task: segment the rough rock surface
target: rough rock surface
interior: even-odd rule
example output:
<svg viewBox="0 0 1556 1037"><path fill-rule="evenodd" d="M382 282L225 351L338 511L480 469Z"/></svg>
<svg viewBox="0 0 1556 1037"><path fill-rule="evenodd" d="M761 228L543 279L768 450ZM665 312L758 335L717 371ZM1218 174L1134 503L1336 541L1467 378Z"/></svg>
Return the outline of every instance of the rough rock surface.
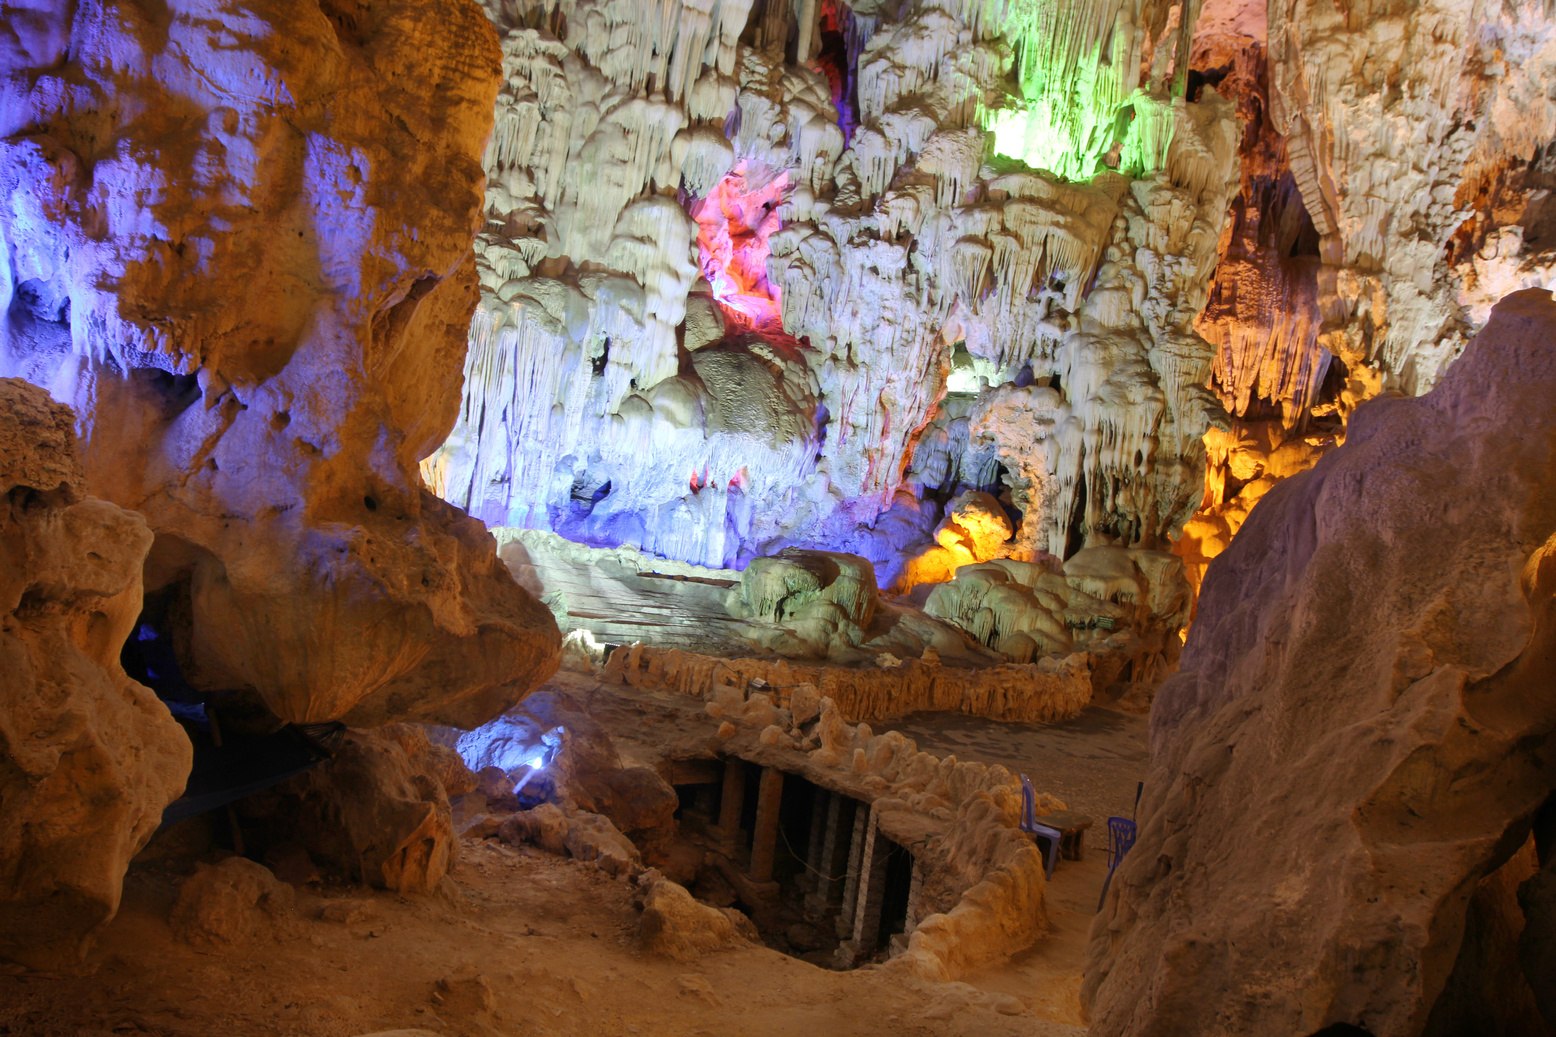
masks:
<svg viewBox="0 0 1556 1037"><path fill-rule="evenodd" d="M644 949L684 962L698 961L710 953L746 940L759 941L759 937L751 921L733 908L716 908L699 902L683 887L651 871L642 876L643 913L639 920L638 939Z"/></svg>
<svg viewBox="0 0 1556 1037"><path fill-rule="evenodd" d="M630 6L524 8L488 3L502 38L504 82L487 164L487 225L477 245L482 300L473 323L461 422L427 472L442 494L493 525L548 528L589 543L634 547L715 567L796 545L844 549L880 561L930 537L945 503L965 489L1005 493L1024 514L1019 545L1063 555L1070 532L1105 532L1128 544L1158 547L1198 503L1199 438L1219 410L1204 388L1212 349L1192 328L1214 263L1220 222L1236 178L1233 108L1212 90L1183 90L1195 12L1166 2L982 4L918 1L835 12L838 46L819 64L784 43L813 50L820 5L666 2L645 29ZM978 404L978 419L915 449L948 393Z"/></svg>
<svg viewBox="0 0 1556 1037"><path fill-rule="evenodd" d="M283 814L315 860L341 877L404 893L423 893L433 891L457 858L458 846L447 796L432 771L414 761L394 738L371 731L347 731L332 750L334 756L325 764L281 786L286 797L296 797Z"/></svg>
<svg viewBox="0 0 1556 1037"><path fill-rule="evenodd" d="M140 610L142 563L153 537L140 516L86 495L69 409L50 400L41 389L16 379L0 379L0 762L0 955L43 968L74 960L89 932L115 915L125 868L157 828L163 808L181 793L192 762L189 741L151 691L128 678L119 664L120 649Z"/></svg>
<svg viewBox="0 0 1556 1037"><path fill-rule="evenodd" d="M146 592L177 598L184 621L171 630L184 680L203 692L242 697L291 722L425 720L476 725L507 708L555 667L557 636L549 616L511 581L484 529L422 488L416 463L443 440L456 418L465 333L475 296L470 244L480 209L480 151L490 131L500 55L489 23L471 0L403 0L344 6L307 0L181 0L150 13L133 4L45 5L5 24L14 44L0 52L0 374L20 374L77 407L89 491L144 514L156 536Z"/></svg>
<svg viewBox="0 0 1556 1037"><path fill-rule="evenodd" d="M707 701L709 714L720 718L727 711L745 724L760 720L762 727L778 719L766 696L758 694L745 699L748 683L760 679L774 689L792 689L805 684L835 702L840 714L851 720L884 720L923 710L945 710L1012 721L1049 722L1077 715L1093 697L1093 677L1084 652L1065 658L1045 657L1036 664L998 666L974 671L943 666L927 651L923 660L910 660L888 667L815 666L752 658L722 658L635 645L611 655L602 679L638 687L664 687Z"/></svg>
<svg viewBox="0 0 1556 1037"><path fill-rule="evenodd" d="M1355 413L1346 445L1271 491L1210 571L1180 671L1161 687L1152 716L1152 760L1138 842L1120 868L1092 934L1085 990L1095 1035L1307 1033L1339 1021L1381 1037L1420 1033L1453 968L1476 884L1526 842L1534 812L1556 786L1550 743L1556 720L1551 654L1556 644L1556 483L1556 414L1549 405L1556 391L1556 303L1545 291L1525 291L1503 300L1476 341L1431 393L1417 400L1378 400Z"/></svg>
<svg viewBox="0 0 1556 1037"><path fill-rule="evenodd" d="M224 951L243 945L263 932L284 932L292 927L295 896L292 887L280 881L264 866L241 857L230 857L216 865L200 864L194 874L184 882L168 922L177 937L202 950Z"/></svg>

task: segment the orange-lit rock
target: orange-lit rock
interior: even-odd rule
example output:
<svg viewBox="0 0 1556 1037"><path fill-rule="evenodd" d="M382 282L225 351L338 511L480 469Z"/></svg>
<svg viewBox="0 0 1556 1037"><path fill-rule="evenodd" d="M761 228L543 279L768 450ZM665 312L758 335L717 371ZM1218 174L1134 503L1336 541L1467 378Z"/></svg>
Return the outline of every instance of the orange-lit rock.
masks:
<svg viewBox="0 0 1556 1037"><path fill-rule="evenodd" d="M192 759L189 741L151 691L130 679L119 664L119 651L140 610L142 562L153 538L140 516L86 495L69 409L50 400L41 389L18 380L0 378L0 955L42 968L74 963L90 933L116 914L126 865L152 835L167 804L182 792Z"/></svg>
<svg viewBox="0 0 1556 1037"><path fill-rule="evenodd" d="M1341 1021L1382 1037L1420 1033L1456 962L1470 895L1527 840L1532 817L1556 784L1550 740L1556 728L1556 613L1556 487L1549 478L1555 462L1556 302L1543 290L1511 295L1435 390L1418 400L1379 399L1353 415L1346 444L1268 494L1209 572L1180 670L1161 687L1152 714L1152 755L1137 844L1123 861L1093 930L1084 993L1096 1035L1308 1033Z"/></svg>

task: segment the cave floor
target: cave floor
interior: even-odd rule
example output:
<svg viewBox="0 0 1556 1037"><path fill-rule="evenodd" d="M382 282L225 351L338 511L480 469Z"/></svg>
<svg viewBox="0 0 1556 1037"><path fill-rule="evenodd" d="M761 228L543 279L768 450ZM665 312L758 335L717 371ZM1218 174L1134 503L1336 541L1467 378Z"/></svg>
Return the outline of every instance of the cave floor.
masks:
<svg viewBox="0 0 1556 1037"><path fill-rule="evenodd" d="M1079 1036L1081 963L1106 868L1099 829L1107 813L1127 813L1145 760L1145 719L1093 706L1073 721L1052 725L1012 725L954 716L921 714L875 727L900 729L928 751L1006 765L1099 819L1084 862L1062 861L1046 893L1051 930L1028 951L955 984L923 984L877 968L835 973L755 944L720 952L695 963L678 963L637 950L632 888L593 867L534 849L465 838L460 862L438 897L412 898L359 887L300 887L295 921L221 954L202 953L174 939L166 922L183 872L163 860L138 861L126 881L123 907L80 968L45 975L0 967L0 1036L57 1037L343 1037L409 1027L449 1036L556 1035L819 1037L882 1034ZM698 704L664 692L635 690L564 672L553 682L581 702L613 733L626 760L704 755L717 746ZM454 974L483 976L489 1001L474 981L439 993L437 982Z"/></svg>
<svg viewBox="0 0 1556 1037"><path fill-rule="evenodd" d="M223 954L204 954L174 940L166 922L180 877L157 862L136 866L126 884L123 908L81 967L61 973L0 973L0 1034L33 1037L339 1037L407 1027L448 1035L629 1035L633 1037L900 1035L1080 1037L1075 1010L1073 985L1060 982L1045 954L1069 958L1084 935L1080 914L1062 910L1066 899L1095 900L1098 865L1062 869L1053 886L1054 934L1010 965L973 977L973 984L925 985L870 968L838 974L751 944L683 964L637 951L631 888L592 867L527 848L466 839L454 877L457 893L417 899L358 888L299 889L296 919L276 937L263 936ZM344 899L355 903L351 922L320 919L321 909ZM484 976L489 1002L473 980L439 993L437 982L452 974Z"/></svg>

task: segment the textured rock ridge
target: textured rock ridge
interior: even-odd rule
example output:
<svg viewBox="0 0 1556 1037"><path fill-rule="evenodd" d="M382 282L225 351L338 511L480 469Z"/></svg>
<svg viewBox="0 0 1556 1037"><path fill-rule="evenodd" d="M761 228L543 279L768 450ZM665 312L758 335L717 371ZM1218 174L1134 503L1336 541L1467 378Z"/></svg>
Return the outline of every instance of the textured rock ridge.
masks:
<svg viewBox="0 0 1556 1037"><path fill-rule="evenodd" d="M181 793L192 762L190 743L153 692L130 679L119 665L119 651L140 610L142 564L153 537L140 516L86 495L69 409L50 400L42 390L17 379L0 379L0 955L40 968L71 962L92 930L112 918L118 908L122 877L129 860L150 838L166 805Z"/></svg>
<svg viewBox="0 0 1556 1037"><path fill-rule="evenodd" d="M1459 955L1467 905L1478 884L1527 841L1534 812L1556 787L1550 748L1556 717L1552 664L1556 591L1556 417L1548 403L1556 389L1556 301L1545 291L1524 291L1499 303L1484 331L1432 392L1421 398L1373 401L1354 415L1346 445L1271 491L1207 575L1198 618L1177 673L1161 687L1152 714L1152 759L1138 843L1123 862L1092 933L1084 993L1097 1035L1309 1033L1339 1021L1383 1037L1420 1033Z"/></svg>
<svg viewBox="0 0 1556 1037"><path fill-rule="evenodd" d="M89 490L143 513L157 537L146 590L168 606L182 679L206 695L226 695L295 723L345 718L364 726L401 718L475 724L501 712L555 667L557 636L550 617L509 579L483 529L421 488L416 463L444 439L456 416L465 331L476 296L469 246L480 208L480 151L491 128L499 55L489 23L470 0L335 5L295 0L240 6L217 0L180 0L151 14L129 3L46 7L15 23L19 45L0 52L0 231L7 253L0 265L0 373L19 373L76 406Z"/></svg>

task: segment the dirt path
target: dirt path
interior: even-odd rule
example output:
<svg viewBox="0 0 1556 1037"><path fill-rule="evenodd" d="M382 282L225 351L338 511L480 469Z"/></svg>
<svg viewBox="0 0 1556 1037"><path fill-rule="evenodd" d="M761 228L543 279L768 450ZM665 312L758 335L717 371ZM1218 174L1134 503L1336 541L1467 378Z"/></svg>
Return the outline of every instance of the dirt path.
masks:
<svg viewBox="0 0 1556 1037"><path fill-rule="evenodd" d="M907 984L878 970L834 973L753 945L684 964L640 953L635 946L636 917L629 886L586 865L528 849L465 841L455 896L417 900L361 889L299 891L298 919L282 938L266 935L223 955L204 954L174 940L165 921L180 877L155 865L137 868L127 883L124 907L82 967L68 974L0 974L0 1033L12 1037L345 1037L384 1029L417 1028L448 1035L687 1037L809 1037L922 1034L980 1037L1076 1035L1082 1032L1029 1013L1035 1008L1052 1019L1052 1000L994 972L975 986ZM332 903L345 922L322 921L318 913ZM978 994L996 988L1016 996L1000 1000ZM444 992L436 984L453 973L456 981Z"/></svg>

